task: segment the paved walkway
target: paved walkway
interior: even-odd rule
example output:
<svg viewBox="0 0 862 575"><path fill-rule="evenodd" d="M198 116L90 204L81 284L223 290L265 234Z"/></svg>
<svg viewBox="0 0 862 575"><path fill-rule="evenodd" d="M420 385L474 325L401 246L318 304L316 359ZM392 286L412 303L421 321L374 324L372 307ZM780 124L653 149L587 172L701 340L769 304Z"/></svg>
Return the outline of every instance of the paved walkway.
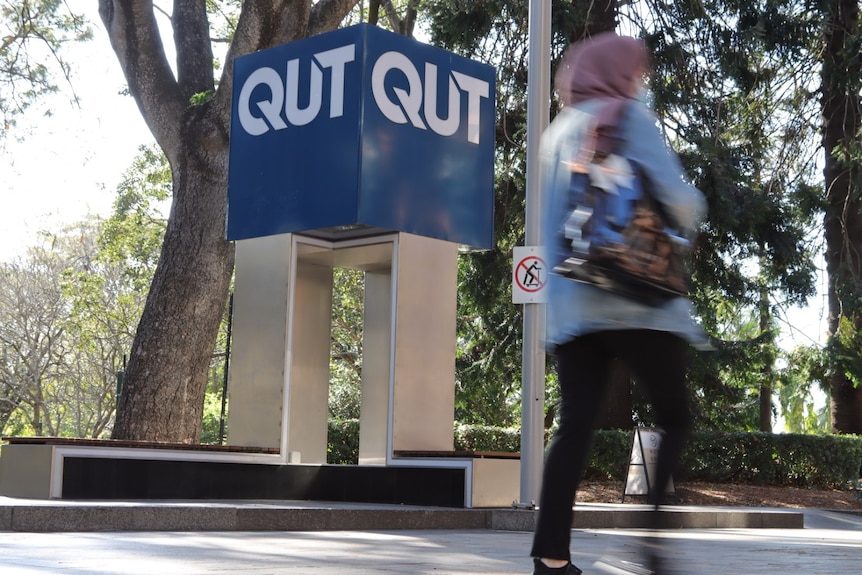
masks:
<svg viewBox="0 0 862 575"><path fill-rule="evenodd" d="M530 533L481 529L458 530L264 531L154 532L139 531L38 533L0 532L0 575L71 575L130 574L189 575L246 573L256 575L482 574L489 575L528 574L531 570L529 557ZM839 575L862 573L862 516L818 511L805 511L805 529L685 529L661 531L678 575L779 575L801 573L808 575ZM573 559L588 575L601 573L591 566L602 555L612 555L620 559L636 559L638 540L645 532L633 529L579 530L572 530Z"/></svg>

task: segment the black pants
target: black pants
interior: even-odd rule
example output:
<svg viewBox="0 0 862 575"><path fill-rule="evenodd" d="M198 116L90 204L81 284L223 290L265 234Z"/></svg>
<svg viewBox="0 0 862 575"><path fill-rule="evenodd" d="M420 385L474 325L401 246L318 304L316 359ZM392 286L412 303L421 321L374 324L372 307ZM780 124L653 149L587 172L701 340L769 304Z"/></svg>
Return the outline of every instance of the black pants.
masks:
<svg viewBox="0 0 862 575"><path fill-rule="evenodd" d="M575 494L584 472L593 435L596 417L606 392L606 383L613 359L618 358L631 369L639 383L645 387L657 417L657 423L664 432L657 459L654 486L666 486L679 460L690 424L685 378L687 350L687 343L677 336L664 332L641 330L623 330L602 332L581 336L557 348L556 353L561 396L560 421L559 427L546 454L537 522L531 556L570 560L570 535ZM664 490L650 491L648 501L657 506Z"/></svg>

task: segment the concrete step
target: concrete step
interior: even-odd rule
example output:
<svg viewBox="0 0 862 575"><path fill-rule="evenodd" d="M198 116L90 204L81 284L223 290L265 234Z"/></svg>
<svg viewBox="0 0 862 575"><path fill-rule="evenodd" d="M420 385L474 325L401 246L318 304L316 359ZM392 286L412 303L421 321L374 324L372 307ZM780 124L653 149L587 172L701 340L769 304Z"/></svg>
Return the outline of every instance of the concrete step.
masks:
<svg viewBox="0 0 862 575"><path fill-rule="evenodd" d="M103 501L36 500L0 497L0 531L37 532L146 531L283 531L441 529L490 529L512 531L533 531L537 511L520 509L464 509L347 503L292 501ZM791 510L741 508L668 507L663 514L663 527L680 529L745 528L803 528L803 513ZM648 526L649 507L622 503L578 505L574 518L573 529L643 528Z"/></svg>

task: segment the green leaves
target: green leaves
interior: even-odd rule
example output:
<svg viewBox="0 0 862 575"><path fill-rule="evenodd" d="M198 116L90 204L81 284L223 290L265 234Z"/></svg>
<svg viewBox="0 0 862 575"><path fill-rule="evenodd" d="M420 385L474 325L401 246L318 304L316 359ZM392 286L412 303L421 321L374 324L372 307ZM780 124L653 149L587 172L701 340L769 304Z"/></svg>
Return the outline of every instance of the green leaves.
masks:
<svg viewBox="0 0 862 575"><path fill-rule="evenodd" d="M79 437L98 437L108 430L113 420L116 397L116 373L124 364L138 323L161 246L165 223L162 211L170 193L170 173L163 155L152 148L143 148L118 189L112 216L108 220L90 219L51 233L43 232L40 245L32 246L20 261L3 265L0 286L0 403L10 409L0 409L0 431L7 420L16 432Z"/></svg>
<svg viewBox="0 0 862 575"><path fill-rule="evenodd" d="M197 106L202 105L212 99L215 94L215 90L208 90L208 91L197 93L190 97L189 102L192 106Z"/></svg>
<svg viewBox="0 0 862 575"><path fill-rule="evenodd" d="M360 398L362 363L363 303L364 281L363 272L344 268L333 268L333 295L331 337L329 403L330 416L339 420L358 419L360 414Z"/></svg>
<svg viewBox="0 0 862 575"><path fill-rule="evenodd" d="M777 0L755 5L733 0L720 0L704 3L646 3L637 10L622 7L609 13L625 26L623 33L642 33L652 51L654 71L648 82L661 124L696 185L707 195L710 209L692 263L695 287L693 299L700 320L722 350L699 358L691 371L701 427L756 428L758 392L778 352L774 337L777 310L787 305L804 304L814 291L815 222L821 214L819 177L813 157L817 149L817 94L809 85L811 68L815 66L816 21L804 6ZM519 307L510 304L510 248L524 242L526 63L525 4L503 0L470 4L446 1L428 2L429 29L434 43L498 67L495 228L496 250L460 257L456 418L469 423L508 425L518 422L521 349L521 320ZM607 27L605 14L593 6L588 14L578 3L553 3L552 59L557 60L572 39ZM773 33L776 27L789 35Z"/></svg>
<svg viewBox="0 0 862 575"><path fill-rule="evenodd" d="M71 11L67 3L56 0L28 0L18 1L4 0L0 5L0 119L4 128L0 133L1 140L15 124L16 118L43 96L58 91L57 78L62 78L65 82L70 83L69 65L64 56L63 48L66 43L90 40L93 32L83 17Z"/></svg>
<svg viewBox="0 0 862 575"><path fill-rule="evenodd" d="M164 155L154 146L140 148L140 153L119 184L112 214L103 224L99 240L101 257L110 262L121 263L125 266L125 274L137 291L146 293L159 257L162 242L167 223L166 214L172 192L172 179L170 167Z"/></svg>

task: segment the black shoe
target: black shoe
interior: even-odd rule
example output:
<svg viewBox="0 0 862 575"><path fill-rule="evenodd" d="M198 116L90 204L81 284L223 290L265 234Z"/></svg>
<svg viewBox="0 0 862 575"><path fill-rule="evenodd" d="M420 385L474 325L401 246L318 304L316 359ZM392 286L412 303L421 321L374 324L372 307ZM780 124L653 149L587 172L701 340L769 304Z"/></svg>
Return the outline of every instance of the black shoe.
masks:
<svg viewBox="0 0 862 575"><path fill-rule="evenodd" d="M570 563L563 567L557 568L552 568L547 566L538 558L534 558L534 566L533 575L582 575L583 571Z"/></svg>

